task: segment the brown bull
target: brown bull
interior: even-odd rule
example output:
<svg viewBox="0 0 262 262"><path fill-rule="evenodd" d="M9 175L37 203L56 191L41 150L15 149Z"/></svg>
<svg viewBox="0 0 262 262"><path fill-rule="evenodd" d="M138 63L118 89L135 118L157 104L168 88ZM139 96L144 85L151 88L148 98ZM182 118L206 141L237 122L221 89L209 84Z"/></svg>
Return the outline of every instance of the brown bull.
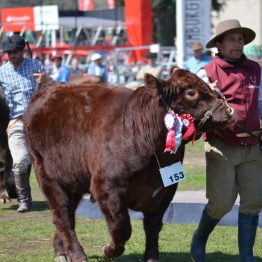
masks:
<svg viewBox="0 0 262 262"><path fill-rule="evenodd" d="M143 220L146 237L146 246L144 256L144 261L151 262L159 261L158 238L162 225L163 215L175 193L178 184L164 187L159 172L159 164L163 167L182 160L185 147L181 146L179 152L174 155L164 152L167 131L164 125L164 117L168 109L172 109L176 114L189 113L193 117L197 126L208 110L212 108L213 114L200 123L204 130L225 126L231 121L230 111L225 104L216 97L205 83L194 75L181 69L175 68L167 81L160 80L149 74L145 74L145 86L134 91L126 88L112 87L99 84L87 85L67 85L51 84L37 93L33 98L24 117L25 127L32 159L40 186L48 200L56 229L54 240L54 250L59 262L67 258L72 262L86 261L86 255L77 238L75 231L75 211L83 195L90 192L105 216L111 239L110 243L103 248L103 256L107 258L114 258L124 253L125 245L131 235L131 226L128 208L143 212L144 216Z"/></svg>

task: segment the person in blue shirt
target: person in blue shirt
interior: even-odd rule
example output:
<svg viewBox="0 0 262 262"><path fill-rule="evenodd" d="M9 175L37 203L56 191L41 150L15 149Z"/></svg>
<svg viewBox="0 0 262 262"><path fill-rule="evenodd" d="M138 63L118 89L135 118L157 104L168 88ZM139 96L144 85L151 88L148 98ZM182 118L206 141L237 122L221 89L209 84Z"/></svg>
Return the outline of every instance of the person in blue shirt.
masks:
<svg viewBox="0 0 262 262"><path fill-rule="evenodd" d="M59 82L68 83L70 79L70 72L69 68L64 65L62 65L62 57L57 55L58 56L54 56L52 60L53 62L53 67L51 71L50 76L53 80Z"/></svg>
<svg viewBox="0 0 262 262"><path fill-rule="evenodd" d="M194 53L194 55L187 60L184 67L185 67L185 69L190 71L193 73L197 73L198 71L212 60L212 57L208 55L203 53L203 47L201 43L200 42L196 42L192 44L192 49Z"/></svg>
<svg viewBox="0 0 262 262"><path fill-rule="evenodd" d="M21 36L15 34L6 39L2 44L3 53L7 53L9 61L0 67L0 88L2 88L10 110L10 121L7 129L8 141L9 147L13 161L12 170L14 174L19 206L17 210L19 212L25 212L29 211L32 203L32 199L30 189L28 173L29 167L31 163L23 127L22 117L25 111L30 99L41 84L48 82L50 79L46 73L43 66L39 60L24 57L25 41Z"/></svg>
<svg viewBox="0 0 262 262"><path fill-rule="evenodd" d="M101 54L97 53L94 53L91 57L91 63L89 67L88 68L88 75L96 76L100 78L101 83L107 83L108 81L108 73L106 68L105 65L102 64L102 58Z"/></svg>

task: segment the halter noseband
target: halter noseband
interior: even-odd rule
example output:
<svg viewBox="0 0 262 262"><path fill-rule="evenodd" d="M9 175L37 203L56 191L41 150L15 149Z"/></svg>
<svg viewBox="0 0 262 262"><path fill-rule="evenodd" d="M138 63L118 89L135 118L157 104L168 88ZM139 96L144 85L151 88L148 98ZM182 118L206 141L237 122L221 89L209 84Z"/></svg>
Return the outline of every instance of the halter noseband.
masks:
<svg viewBox="0 0 262 262"><path fill-rule="evenodd" d="M222 100L223 101L218 101L207 111L201 119L197 127L197 130L200 131L202 131L201 130L208 119L211 118L213 113L221 106L225 104L228 109L229 107L230 111L230 115L233 115L234 111L234 109L228 105L228 104L225 97L221 91L217 88L215 88L215 91L217 94Z"/></svg>
<svg viewBox="0 0 262 262"><path fill-rule="evenodd" d="M223 103L224 105L224 102L218 101L207 111L206 111L204 115L201 119L197 127L197 130L200 131L201 131L202 127L203 127L207 120L211 118L215 110L216 111Z"/></svg>

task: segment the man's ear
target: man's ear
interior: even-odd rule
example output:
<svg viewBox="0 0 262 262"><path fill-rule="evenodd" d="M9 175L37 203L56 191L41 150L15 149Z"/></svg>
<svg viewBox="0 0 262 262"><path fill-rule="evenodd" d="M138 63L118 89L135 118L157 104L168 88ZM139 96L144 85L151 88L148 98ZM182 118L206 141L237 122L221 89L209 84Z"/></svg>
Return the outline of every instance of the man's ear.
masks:
<svg viewBox="0 0 262 262"><path fill-rule="evenodd" d="M155 77L152 75L148 73L147 72L144 76L144 82L146 87L151 88L155 88L159 89L159 92L160 90L162 94L162 87L165 86L165 81Z"/></svg>

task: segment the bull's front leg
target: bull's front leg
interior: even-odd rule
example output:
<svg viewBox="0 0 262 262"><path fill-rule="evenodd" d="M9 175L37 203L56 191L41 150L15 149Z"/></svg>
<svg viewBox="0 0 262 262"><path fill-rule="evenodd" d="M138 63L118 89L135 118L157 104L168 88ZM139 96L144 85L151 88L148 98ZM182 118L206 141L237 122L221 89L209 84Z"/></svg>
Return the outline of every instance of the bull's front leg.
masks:
<svg viewBox="0 0 262 262"><path fill-rule="evenodd" d="M147 262L159 262L159 245L158 247L159 234L162 228L163 223L162 222L163 217L165 212L169 205L174 195L176 188L175 186L175 188L166 193L165 196L159 206L152 214L146 215L145 214L143 222L146 238L146 246L144 256L144 261Z"/></svg>
<svg viewBox="0 0 262 262"><path fill-rule="evenodd" d="M111 236L111 242L107 245L103 247L103 256L106 258L114 258L122 255L125 249L125 244L128 240L130 238L132 229L131 228L130 218L128 212L128 210L123 200L123 192L124 188L120 185L115 186L107 181L103 181L103 184L99 183L99 188L96 188L96 192L95 197L104 215L106 220L108 229Z"/></svg>

